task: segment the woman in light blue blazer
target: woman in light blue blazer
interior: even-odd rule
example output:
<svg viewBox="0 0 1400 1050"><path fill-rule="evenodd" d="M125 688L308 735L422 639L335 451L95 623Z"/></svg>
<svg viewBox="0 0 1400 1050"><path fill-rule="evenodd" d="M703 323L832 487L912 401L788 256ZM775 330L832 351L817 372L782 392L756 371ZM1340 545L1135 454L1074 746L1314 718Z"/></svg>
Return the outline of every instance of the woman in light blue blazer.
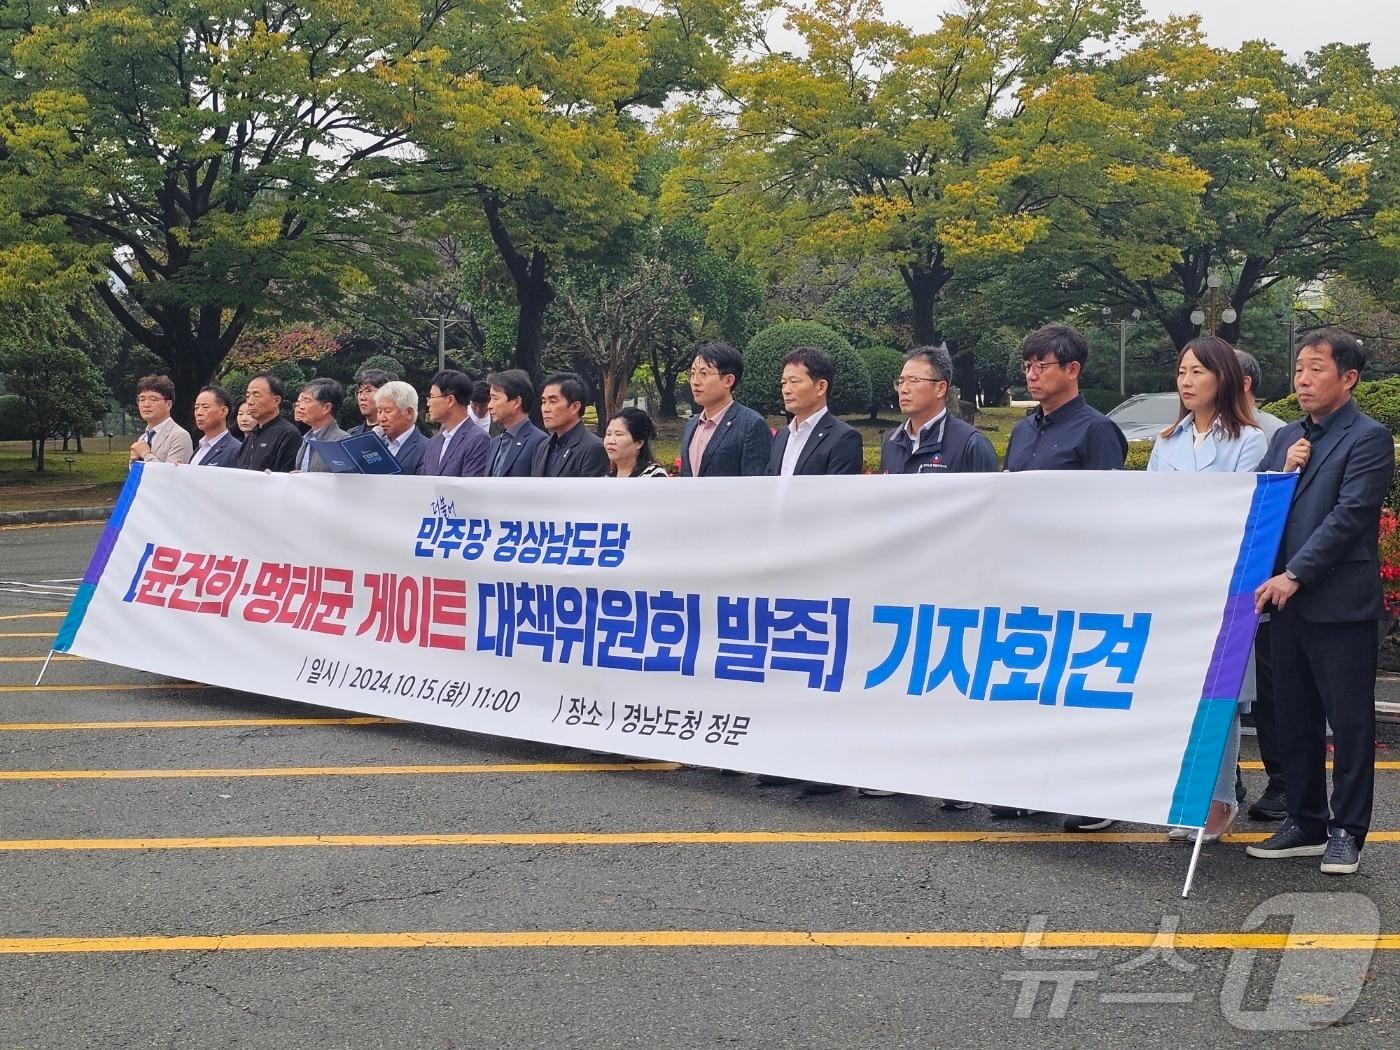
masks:
<svg viewBox="0 0 1400 1050"><path fill-rule="evenodd" d="M1244 378L1235 351L1228 342L1215 336L1202 336L1186 344L1179 355L1177 377L1180 406L1179 420L1160 434L1154 445L1147 469L1151 471L1255 471L1264 457L1268 441L1255 422L1244 393ZM1235 788L1239 746L1240 718L1236 711L1203 834L1203 842L1215 842L1231 827L1238 811ZM1191 838L1192 829L1176 828L1169 833L1171 838Z"/></svg>

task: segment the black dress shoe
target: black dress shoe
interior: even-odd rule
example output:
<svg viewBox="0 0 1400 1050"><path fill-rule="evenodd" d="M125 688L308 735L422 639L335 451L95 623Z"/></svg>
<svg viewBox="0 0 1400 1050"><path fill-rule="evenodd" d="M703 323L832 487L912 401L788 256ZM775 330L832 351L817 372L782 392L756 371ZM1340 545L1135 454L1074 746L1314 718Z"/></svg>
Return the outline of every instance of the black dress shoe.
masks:
<svg viewBox="0 0 1400 1050"><path fill-rule="evenodd" d="M1291 818L1286 820L1277 832L1263 843L1248 846L1245 851L1249 856L1262 859L1279 859L1295 857L1313 857L1322 856L1327 848L1328 842L1327 836L1310 835L1306 833Z"/></svg>
<svg viewBox="0 0 1400 1050"><path fill-rule="evenodd" d="M1282 785L1270 782L1258 800L1249 807L1248 814L1250 818L1263 821L1273 821L1282 820L1288 816L1286 793Z"/></svg>

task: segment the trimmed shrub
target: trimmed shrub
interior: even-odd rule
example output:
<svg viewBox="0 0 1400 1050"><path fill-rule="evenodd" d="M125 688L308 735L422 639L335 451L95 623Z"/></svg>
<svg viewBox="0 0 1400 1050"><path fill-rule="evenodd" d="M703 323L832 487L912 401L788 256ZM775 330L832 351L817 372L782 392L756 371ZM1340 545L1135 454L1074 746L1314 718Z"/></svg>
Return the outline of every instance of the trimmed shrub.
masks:
<svg viewBox="0 0 1400 1050"><path fill-rule="evenodd" d="M870 407L870 380L866 364L848 341L828 326L810 321L780 322L759 332L749 343L744 355L744 372L738 395L740 401L765 415L779 415L782 411L780 385L783 357L791 350L800 346L816 347L830 354L835 363L836 375L829 399L829 409L838 415L868 412Z"/></svg>
<svg viewBox="0 0 1400 1050"><path fill-rule="evenodd" d="M11 441L28 439L29 435L25 430L23 423L23 408L21 399L18 395L10 394L0 395L0 441Z"/></svg>
<svg viewBox="0 0 1400 1050"><path fill-rule="evenodd" d="M871 394L870 399L870 415L872 419L877 417L881 409L897 408L897 396L892 386L903 368L903 355L892 348L882 346L864 347L858 352L866 366Z"/></svg>
<svg viewBox="0 0 1400 1050"><path fill-rule="evenodd" d="M1385 379L1361 382L1357 386L1353 395L1359 409L1387 427L1393 434L1400 435L1400 377L1390 377ZM1303 415L1294 392L1264 406L1267 411L1286 421L1296 420Z"/></svg>

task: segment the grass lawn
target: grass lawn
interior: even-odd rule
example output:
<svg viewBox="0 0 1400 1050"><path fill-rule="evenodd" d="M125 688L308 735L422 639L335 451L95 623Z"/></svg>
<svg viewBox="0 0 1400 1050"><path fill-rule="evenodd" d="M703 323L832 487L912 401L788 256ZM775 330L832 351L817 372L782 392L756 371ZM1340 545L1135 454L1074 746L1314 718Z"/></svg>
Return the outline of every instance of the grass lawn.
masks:
<svg viewBox="0 0 1400 1050"><path fill-rule="evenodd" d="M108 452L108 440L102 436L84 440L85 451L80 454L74 451L61 452L61 441L50 441L46 452L44 473L35 472L28 442L0 442L0 511L103 506L113 503L124 482L127 472L130 437L114 437L111 441L112 452ZM71 457L73 461L70 465L64 457Z"/></svg>

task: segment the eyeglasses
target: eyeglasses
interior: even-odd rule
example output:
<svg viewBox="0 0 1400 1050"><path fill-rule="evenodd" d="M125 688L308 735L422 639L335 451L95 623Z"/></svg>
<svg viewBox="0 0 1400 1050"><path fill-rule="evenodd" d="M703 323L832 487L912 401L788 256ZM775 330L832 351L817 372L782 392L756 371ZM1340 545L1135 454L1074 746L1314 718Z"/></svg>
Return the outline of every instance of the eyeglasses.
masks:
<svg viewBox="0 0 1400 1050"><path fill-rule="evenodd" d="M718 371L710 369L692 369L689 374L692 379L708 380L710 378L720 375Z"/></svg>
<svg viewBox="0 0 1400 1050"><path fill-rule="evenodd" d="M911 386L917 383L933 383L948 382L940 378L933 378L914 376L900 376L894 380L892 386L895 391L899 391L906 386Z"/></svg>
<svg viewBox="0 0 1400 1050"><path fill-rule="evenodd" d="M1049 359L1029 361L1024 362L1022 368L1023 374L1028 376L1041 374L1046 369L1053 366L1057 366L1064 367L1057 359L1051 358Z"/></svg>

